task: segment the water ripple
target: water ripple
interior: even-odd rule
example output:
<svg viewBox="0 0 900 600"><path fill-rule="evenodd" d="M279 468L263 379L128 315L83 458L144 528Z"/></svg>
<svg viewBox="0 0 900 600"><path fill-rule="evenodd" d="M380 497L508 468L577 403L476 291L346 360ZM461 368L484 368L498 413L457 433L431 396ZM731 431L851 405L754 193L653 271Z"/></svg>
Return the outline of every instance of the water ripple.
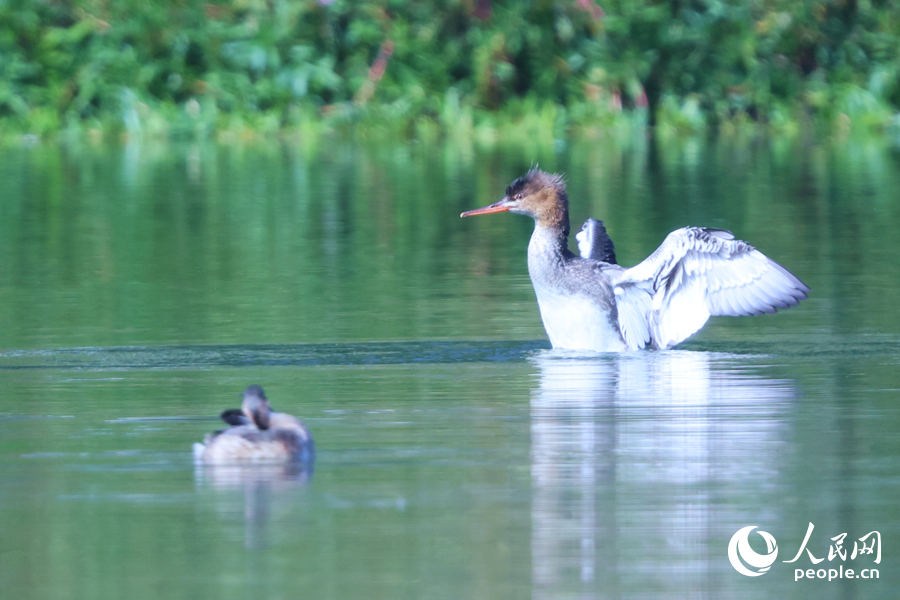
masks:
<svg viewBox="0 0 900 600"><path fill-rule="evenodd" d="M536 341L476 342L447 341L443 342L378 342L356 343L254 345L153 346L147 347L90 347L32 351L22 350L0 353L0 369L100 369L105 370L158 368L162 369L228 366L287 366L424 364L523 361L532 353L547 346L545 342Z"/></svg>

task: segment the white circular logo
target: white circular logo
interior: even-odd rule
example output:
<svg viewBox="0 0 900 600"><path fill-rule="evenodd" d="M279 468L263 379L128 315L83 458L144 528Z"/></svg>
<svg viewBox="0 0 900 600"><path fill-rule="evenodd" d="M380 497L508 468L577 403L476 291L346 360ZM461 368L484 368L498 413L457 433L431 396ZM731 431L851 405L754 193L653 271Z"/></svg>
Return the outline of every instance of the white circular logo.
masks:
<svg viewBox="0 0 900 600"><path fill-rule="evenodd" d="M747 526L737 531L730 540L728 548L728 557L733 567L742 575L754 577L762 575L767 572L776 559L778 550L776 541L772 535L763 531L756 532L766 541L768 554L757 554L750 546L748 536L757 526ZM758 569L755 571L747 568L744 563Z"/></svg>

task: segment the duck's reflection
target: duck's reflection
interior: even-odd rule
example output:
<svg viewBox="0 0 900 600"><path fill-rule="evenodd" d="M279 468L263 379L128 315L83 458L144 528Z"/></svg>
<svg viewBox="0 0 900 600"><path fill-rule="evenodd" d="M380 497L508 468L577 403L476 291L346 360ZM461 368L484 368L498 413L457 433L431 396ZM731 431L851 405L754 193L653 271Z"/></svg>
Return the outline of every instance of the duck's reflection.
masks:
<svg viewBox="0 0 900 600"><path fill-rule="evenodd" d="M574 357L553 351L535 357L540 379L531 399L533 504L532 509L533 594L535 598L566 597L618 598L638 589L659 597L683 597L685 589L717 589L720 575L729 568L722 533L756 515L765 504L758 491L773 487L779 474L779 449L787 434L783 414L794 393L791 383L740 370L738 359L702 353L675 351L613 356Z"/></svg>
<svg viewBox="0 0 900 600"><path fill-rule="evenodd" d="M245 548L261 548L267 546L267 528L269 516L281 498L290 503L291 491L303 489L313 475L313 464L296 461L286 463L259 463L220 465L205 465L199 464L195 466L195 480L199 488L211 489L215 492L213 500L218 511L227 522L234 523L234 514L243 514L243 534Z"/></svg>

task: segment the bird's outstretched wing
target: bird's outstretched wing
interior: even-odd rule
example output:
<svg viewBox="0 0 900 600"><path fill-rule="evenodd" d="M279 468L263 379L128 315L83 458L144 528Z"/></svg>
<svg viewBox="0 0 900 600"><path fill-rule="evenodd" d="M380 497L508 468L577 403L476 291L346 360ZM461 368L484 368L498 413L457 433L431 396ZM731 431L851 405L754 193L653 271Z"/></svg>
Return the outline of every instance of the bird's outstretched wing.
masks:
<svg viewBox="0 0 900 600"><path fill-rule="evenodd" d="M575 235L580 254L583 258L596 260L610 264L617 264L613 242L609 236L602 221L590 218L585 221L580 232Z"/></svg>
<svg viewBox="0 0 900 600"><path fill-rule="evenodd" d="M652 255L634 267L620 272L614 282L619 319L626 342L632 348L652 347L665 349L679 343L700 329L711 316L743 316L771 313L794 306L807 296L809 288L783 267L726 230L689 227L673 231Z"/></svg>

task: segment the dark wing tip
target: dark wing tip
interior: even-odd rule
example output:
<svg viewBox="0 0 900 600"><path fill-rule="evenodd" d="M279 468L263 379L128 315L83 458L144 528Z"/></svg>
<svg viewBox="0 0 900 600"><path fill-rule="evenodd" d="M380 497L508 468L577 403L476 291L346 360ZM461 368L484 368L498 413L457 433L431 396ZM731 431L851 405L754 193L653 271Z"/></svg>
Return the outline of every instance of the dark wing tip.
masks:
<svg viewBox="0 0 900 600"><path fill-rule="evenodd" d="M782 281L783 285L774 289L769 288L764 301L770 306L771 310L765 310L766 313L774 313L780 310L785 310L799 305L801 301L807 298L811 289L789 271L779 264L770 260L769 264L775 267L784 279Z"/></svg>
<svg viewBox="0 0 900 600"><path fill-rule="evenodd" d="M807 298L809 293L811 292L811 288L804 283L797 277L787 269L780 264L770 259L770 264L777 268L781 273L790 283L790 287L789 292L796 302L792 306Z"/></svg>

